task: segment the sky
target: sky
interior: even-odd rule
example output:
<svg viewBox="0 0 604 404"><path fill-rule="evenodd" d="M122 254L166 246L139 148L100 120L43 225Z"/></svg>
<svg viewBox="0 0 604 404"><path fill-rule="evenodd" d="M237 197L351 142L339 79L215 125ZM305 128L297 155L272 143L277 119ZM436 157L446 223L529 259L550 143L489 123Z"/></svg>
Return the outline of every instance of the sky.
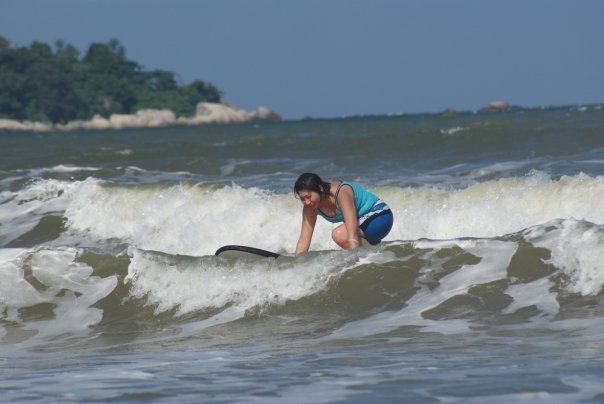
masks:
<svg viewBox="0 0 604 404"><path fill-rule="evenodd" d="M289 119L308 117L338 117L355 115L439 112L448 107L458 110L476 110L488 102L502 100L514 105L531 107L604 102L604 0L598 0L414 0L0 0L0 35L9 39L14 46L28 46L33 40L52 43L61 38L84 52L92 42L106 42L115 37L125 46L128 57L149 69L162 69L175 72L183 84L198 79L210 82L222 90L226 101L249 110L265 106Z"/></svg>

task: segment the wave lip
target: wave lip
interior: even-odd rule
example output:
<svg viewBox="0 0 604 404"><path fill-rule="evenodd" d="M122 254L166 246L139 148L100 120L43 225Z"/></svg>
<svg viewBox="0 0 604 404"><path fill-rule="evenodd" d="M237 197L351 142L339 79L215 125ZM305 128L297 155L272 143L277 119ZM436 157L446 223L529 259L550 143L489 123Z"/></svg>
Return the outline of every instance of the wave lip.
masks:
<svg viewBox="0 0 604 404"><path fill-rule="evenodd" d="M301 216L299 202L289 193L281 194L255 188L206 184L173 183L145 184L116 184L91 177L82 181L64 181L51 179L31 181L18 191L3 191L0 196L0 244L5 245L31 230L47 215L58 215L65 219L66 232L62 236L79 237L102 244L111 241L133 245L143 249L198 256L211 254L222 245L235 244L249 245L280 252L292 252L295 245ZM467 237L490 238L514 233L552 220L573 218L604 224L604 211L598 207L604 198L604 177L592 177L582 174L554 179L538 172L526 177L513 177L476 183L460 189L433 187L378 187L371 189L390 205L395 217L393 228L385 240L452 239ZM313 250L337 249L330 236L332 225L319 219L313 238Z"/></svg>
<svg viewBox="0 0 604 404"><path fill-rule="evenodd" d="M338 252L331 252L312 257L282 257L275 259L245 260L230 260L212 256L204 257L173 257L137 249L129 248L131 260L128 270L128 274L124 281L130 285L130 296L141 299L145 298L148 305L154 306L156 315L166 311L174 311L177 317L194 312L204 312L210 314L210 320L200 322L205 326L219 324L242 318L250 311L255 311L308 297L326 289L349 265L357 260L357 256ZM307 267L312 264L312 271Z"/></svg>
<svg viewBox="0 0 604 404"><path fill-rule="evenodd" d="M281 252L291 252L294 248L301 219L299 202L289 194L279 194L257 188L197 184L114 185L91 179L72 185L65 213L68 230L75 234L83 234L99 240L115 239L144 249L198 256L211 254L220 246L230 244L244 244ZM604 199L604 177L593 177L583 174L552 179L542 173L535 173L529 176L490 180L459 189L428 187L417 188L377 187L372 190L388 203L395 216L393 229L385 240L452 239L467 237L488 238L511 234L552 220L573 218L604 224L604 212L599 207L599 201ZM331 225L319 219L313 239L313 248L318 250L337 249L330 236Z"/></svg>
<svg viewBox="0 0 604 404"><path fill-rule="evenodd" d="M566 288L570 293L576 293L586 296L599 294L604 286L604 226L574 219L556 220L544 226L536 226L525 231L524 238L535 246L547 249L552 253L545 262L562 270L568 277Z"/></svg>
<svg viewBox="0 0 604 404"><path fill-rule="evenodd" d="M0 193L0 224L0 246L5 246L11 241L32 230L45 217L55 214L62 214L68 205L71 188L77 187L77 183L55 180L43 180L39 179L30 182L20 190L15 192L7 191Z"/></svg>
<svg viewBox="0 0 604 404"><path fill-rule="evenodd" d="M395 187L379 188L376 191L391 207L395 216L394 228L387 240L448 239L467 237L495 237L513 233L556 219L574 218L597 223L604 223L604 210L599 208L600 201L604 199L604 177L591 177L585 174L580 174L573 176L564 176L557 180L553 180L541 172L529 176L492 180L471 185L466 188L450 190L433 187L400 189Z"/></svg>

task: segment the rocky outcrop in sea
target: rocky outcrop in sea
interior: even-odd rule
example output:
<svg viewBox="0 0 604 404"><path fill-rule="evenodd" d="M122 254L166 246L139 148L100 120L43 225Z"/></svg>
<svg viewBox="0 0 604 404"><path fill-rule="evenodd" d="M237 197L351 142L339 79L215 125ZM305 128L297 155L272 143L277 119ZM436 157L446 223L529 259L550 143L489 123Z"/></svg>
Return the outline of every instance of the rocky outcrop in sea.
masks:
<svg viewBox="0 0 604 404"><path fill-rule="evenodd" d="M510 104L506 101L494 101L482 106L480 110L480 111L485 112L496 112L505 111L511 108Z"/></svg>
<svg viewBox="0 0 604 404"><path fill-rule="evenodd" d="M0 131L10 132L23 131L43 132L52 131L99 130L154 127L177 125L229 124L236 123L243 123L257 120L266 121L280 121L281 117L274 112L261 106L254 111L247 111L228 104L202 102L197 105L195 115L188 117L178 117L170 110L142 109L133 114L112 114L108 119L96 114L91 120L84 120L72 121L65 124L52 124L39 122L21 121L6 119L0 119Z"/></svg>

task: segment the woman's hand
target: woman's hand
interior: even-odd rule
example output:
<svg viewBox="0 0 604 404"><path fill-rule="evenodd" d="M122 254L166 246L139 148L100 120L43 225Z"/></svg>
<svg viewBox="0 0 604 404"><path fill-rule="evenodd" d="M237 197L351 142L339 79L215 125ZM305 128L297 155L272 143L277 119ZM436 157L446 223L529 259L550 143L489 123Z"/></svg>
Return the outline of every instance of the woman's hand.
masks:
<svg viewBox="0 0 604 404"><path fill-rule="evenodd" d="M309 249L316 222L317 216L316 212L311 208L306 205L303 209L303 213L301 229L300 236L296 246L295 255L299 255L300 253L307 252Z"/></svg>

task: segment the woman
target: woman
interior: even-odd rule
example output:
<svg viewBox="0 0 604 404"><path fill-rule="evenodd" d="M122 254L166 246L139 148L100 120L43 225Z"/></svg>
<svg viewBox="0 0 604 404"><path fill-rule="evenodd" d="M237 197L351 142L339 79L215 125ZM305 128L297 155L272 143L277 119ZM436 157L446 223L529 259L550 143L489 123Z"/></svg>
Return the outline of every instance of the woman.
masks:
<svg viewBox="0 0 604 404"><path fill-rule="evenodd" d="M296 248L296 255L309 250L312 237L318 214L332 223L345 222L332 230L332 238L340 246L345 249L357 248L361 245L376 245L392 230L393 216L388 206L376 196L353 182L341 181L325 182L317 175L313 173L303 173L297 180L294 187L294 191L304 205L301 232Z"/></svg>

